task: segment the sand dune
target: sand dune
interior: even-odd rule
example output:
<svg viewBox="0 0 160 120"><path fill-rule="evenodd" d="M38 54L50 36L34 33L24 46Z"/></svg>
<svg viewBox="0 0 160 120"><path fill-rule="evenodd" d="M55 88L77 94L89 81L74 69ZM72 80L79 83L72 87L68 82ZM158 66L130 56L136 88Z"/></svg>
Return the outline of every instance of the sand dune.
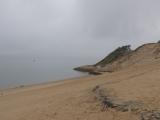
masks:
<svg viewBox="0 0 160 120"><path fill-rule="evenodd" d="M132 120L137 120L139 115L133 112L124 112L118 111L110 108L102 112L102 107L101 103L97 100L92 92L93 88L98 85L105 89L106 93L108 93L115 97L124 101L138 101L144 104L141 110L147 109L150 110L156 110L160 108L160 95L159 97L160 89L160 75L159 77L160 69L160 62L155 62L150 64L132 67L118 72L112 73L108 73L98 76L94 76L82 78L72 79L74 80L68 80L56 83L51 83L43 85L33 86L24 88L20 88L4 91L0 98L0 116L1 120L62 120L105 120L103 119L112 120L114 119L119 120L129 120L132 115Z"/></svg>
<svg viewBox="0 0 160 120"><path fill-rule="evenodd" d="M56 82L51 83L25 87L1 91L0 98L0 120L159 120L160 104L160 65L160 61L157 57L156 59L147 59L151 62L140 62L131 66L128 66L118 71L111 73L105 73L101 75L97 76L91 76ZM100 90L97 92L93 92L96 87ZM132 103L137 103L136 105Z"/></svg>

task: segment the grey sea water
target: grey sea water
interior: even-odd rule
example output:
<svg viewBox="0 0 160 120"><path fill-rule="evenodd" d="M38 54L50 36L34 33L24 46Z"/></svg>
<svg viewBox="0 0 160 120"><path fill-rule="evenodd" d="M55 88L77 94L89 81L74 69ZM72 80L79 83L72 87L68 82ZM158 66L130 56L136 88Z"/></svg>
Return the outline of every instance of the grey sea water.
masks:
<svg viewBox="0 0 160 120"><path fill-rule="evenodd" d="M74 71L73 68L79 66L79 65L88 64L90 63L91 59L84 58L70 57L59 57L49 56L41 55L43 56L23 55L7 55L3 56L0 56L1 57L0 62L0 89L16 87L22 85L28 85L35 84L52 81L57 80L67 79L69 78L78 77L86 75L86 74Z"/></svg>

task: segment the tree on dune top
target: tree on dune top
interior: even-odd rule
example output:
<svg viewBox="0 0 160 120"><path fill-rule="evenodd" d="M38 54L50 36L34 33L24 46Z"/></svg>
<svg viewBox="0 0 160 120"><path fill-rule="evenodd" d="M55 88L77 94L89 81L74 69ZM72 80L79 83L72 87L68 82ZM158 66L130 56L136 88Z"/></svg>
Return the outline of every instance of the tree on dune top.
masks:
<svg viewBox="0 0 160 120"><path fill-rule="evenodd" d="M94 65L97 66L104 66L108 64L112 63L120 58L125 55L131 53L129 52L133 52L132 51L130 47L132 46L128 45L124 45L126 46L119 47L112 52L106 57L102 60L96 64Z"/></svg>

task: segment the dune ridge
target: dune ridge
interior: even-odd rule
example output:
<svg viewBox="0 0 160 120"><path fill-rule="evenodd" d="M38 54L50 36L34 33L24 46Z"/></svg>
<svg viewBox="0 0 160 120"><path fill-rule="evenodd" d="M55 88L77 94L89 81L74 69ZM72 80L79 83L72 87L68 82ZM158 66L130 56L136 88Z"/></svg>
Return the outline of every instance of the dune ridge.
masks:
<svg viewBox="0 0 160 120"><path fill-rule="evenodd" d="M120 47L115 50L101 61L97 63L94 65L86 65L79 67L75 68L75 70L85 72L93 72L97 73L106 72L112 72L120 70L124 68L127 68L128 66L132 66L140 64L146 64L151 62L156 61L160 58L160 44L159 42L157 43L148 43L143 45L139 47L134 50L131 50L129 45ZM113 56L118 58L114 60L110 62L107 61L113 58L112 56L115 55ZM120 55L117 57L116 53L117 54ZM125 48L124 50L122 49ZM116 52L119 51L121 52Z"/></svg>

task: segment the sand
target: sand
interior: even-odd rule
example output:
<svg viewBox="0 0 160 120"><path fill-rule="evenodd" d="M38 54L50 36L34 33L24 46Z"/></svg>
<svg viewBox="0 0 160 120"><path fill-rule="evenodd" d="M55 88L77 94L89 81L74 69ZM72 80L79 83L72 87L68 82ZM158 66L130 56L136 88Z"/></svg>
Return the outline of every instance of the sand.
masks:
<svg viewBox="0 0 160 120"><path fill-rule="evenodd" d="M110 94L116 98L125 101L138 101L142 103L144 108L154 110L160 108L160 73L160 62L154 62L150 64L134 66L112 73L104 73L103 75L95 76L90 76L68 80L61 81L42 84L6 90L0 92L0 120L139 120L139 116L135 113L118 111L110 108L102 111L102 106L100 102L96 99L92 92L93 88L97 85L101 86L106 92Z"/></svg>

